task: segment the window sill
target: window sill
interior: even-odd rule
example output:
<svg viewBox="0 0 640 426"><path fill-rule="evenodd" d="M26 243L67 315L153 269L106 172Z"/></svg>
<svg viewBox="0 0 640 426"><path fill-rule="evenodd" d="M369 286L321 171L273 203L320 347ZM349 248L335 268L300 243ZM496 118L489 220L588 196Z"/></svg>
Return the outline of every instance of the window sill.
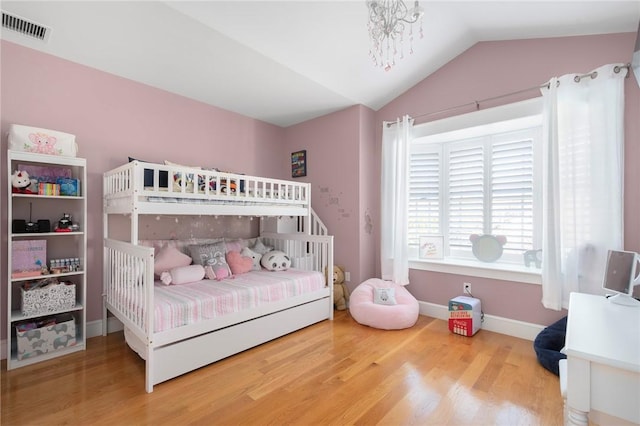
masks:
<svg viewBox="0 0 640 426"><path fill-rule="evenodd" d="M441 259L437 260L409 259L409 268L412 269L446 273L461 275L494 279L541 285L541 270L518 265L502 264L483 263L471 260L454 260Z"/></svg>

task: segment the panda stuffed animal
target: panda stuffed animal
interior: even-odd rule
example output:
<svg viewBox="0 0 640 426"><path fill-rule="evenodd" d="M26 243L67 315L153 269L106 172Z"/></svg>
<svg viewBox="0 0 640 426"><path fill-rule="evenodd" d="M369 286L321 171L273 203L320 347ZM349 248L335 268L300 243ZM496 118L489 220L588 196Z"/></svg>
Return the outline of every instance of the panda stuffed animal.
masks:
<svg viewBox="0 0 640 426"><path fill-rule="evenodd" d="M273 271L283 271L289 269L291 266L291 260L283 251L273 250L262 256L261 261L261 265L268 270Z"/></svg>

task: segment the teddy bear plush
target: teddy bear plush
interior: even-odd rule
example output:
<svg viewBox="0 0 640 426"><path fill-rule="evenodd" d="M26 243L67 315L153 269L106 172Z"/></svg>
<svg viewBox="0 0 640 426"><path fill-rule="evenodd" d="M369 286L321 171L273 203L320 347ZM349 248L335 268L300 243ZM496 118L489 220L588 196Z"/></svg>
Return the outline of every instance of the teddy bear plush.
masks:
<svg viewBox="0 0 640 426"><path fill-rule="evenodd" d="M333 270L333 279L334 293L333 297L334 305L337 310L346 310L349 297L348 289L344 281L345 279L343 270L338 266L334 265Z"/></svg>

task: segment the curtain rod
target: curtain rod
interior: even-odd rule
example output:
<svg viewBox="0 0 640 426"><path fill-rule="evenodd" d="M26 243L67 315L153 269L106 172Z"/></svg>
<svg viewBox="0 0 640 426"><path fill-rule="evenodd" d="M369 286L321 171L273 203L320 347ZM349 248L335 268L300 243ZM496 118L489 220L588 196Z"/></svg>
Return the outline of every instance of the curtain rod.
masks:
<svg viewBox="0 0 640 426"><path fill-rule="evenodd" d="M462 104L452 107L432 112L421 114L412 118L416 118L425 117L439 114L474 105L476 106L476 110L480 110L480 103L482 103L499 99L512 96L534 90L539 90L543 88L549 88L550 81L543 84L496 96ZM593 79L598 75L597 71L593 71L593 72L573 77L575 82L580 82L582 78L589 77ZM613 68L615 73L619 73L623 68L630 69L630 63L623 65L617 65ZM396 120L392 122L387 122L387 127L396 124ZM630 77L628 72L625 78ZM559 85L559 80L557 84Z"/></svg>

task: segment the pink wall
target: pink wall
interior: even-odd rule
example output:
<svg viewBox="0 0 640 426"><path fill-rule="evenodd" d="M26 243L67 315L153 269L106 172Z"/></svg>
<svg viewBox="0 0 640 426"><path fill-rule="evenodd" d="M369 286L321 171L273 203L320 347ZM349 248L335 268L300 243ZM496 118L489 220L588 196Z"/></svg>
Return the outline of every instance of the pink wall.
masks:
<svg viewBox="0 0 640 426"><path fill-rule="evenodd" d="M87 158L90 193L88 199L88 291L87 318L89 322L101 318L102 262L102 173L127 161L128 156L159 162L166 159L174 162L221 168L220 169L279 178L286 177L282 164L283 129L275 126L80 65L10 43L1 41L2 86L0 135L4 146L9 123L18 123L53 129L75 134L79 145L79 156ZM2 206L2 252L6 250L7 239L6 210L6 149L1 149L2 171L0 181ZM2 286L2 306L6 307L6 286ZM6 321L3 315L1 336L6 337ZM6 278L6 260L2 259L2 276Z"/></svg>
<svg viewBox="0 0 640 426"><path fill-rule="evenodd" d="M351 282L360 282L359 263L359 227L360 210L358 194L360 164L359 160L360 116L361 107L356 106L290 127L285 130L285 145L289 152L307 149L307 176L299 180L312 183L312 207L334 236L334 263L351 272Z"/></svg>
<svg viewBox="0 0 640 426"><path fill-rule="evenodd" d="M380 199L380 177L379 173L380 155L375 138L377 122L375 118L375 112L367 108L362 107L360 117L359 166L359 281L353 281L350 287L354 289L355 285L369 278L379 276L376 271L379 255L379 226L376 226L376 213L379 209Z"/></svg>
<svg viewBox="0 0 640 426"><path fill-rule="evenodd" d="M352 290L361 282L376 275L375 269L378 246L377 228L374 222L378 210L379 190L379 155L376 150L375 135L375 111L363 106L356 106L311 120L285 129L285 144L290 152L306 148L308 159L308 174L303 180L312 183L312 197L314 209L334 237L334 263L343 267L350 273L351 278L347 285Z"/></svg>
<svg viewBox="0 0 640 426"><path fill-rule="evenodd" d="M586 72L608 63L630 63L636 35L631 33L608 35L478 43L377 112L377 123L407 114L417 117L415 124L471 111L474 107L420 119L419 115L513 92L542 84L554 76L577 72ZM541 286L529 284L412 270L410 274L411 283L408 288L419 300L444 305L453 297L459 296L462 281L472 281L474 295L482 300L485 313L538 324L548 324L566 313L547 310L541 304ZM640 170L637 166L640 161L640 91L634 77L625 80L625 245L628 250L640 251L640 221L637 214L640 209ZM538 96L538 91L531 92L480 105L485 108ZM376 140L380 149L381 129L376 127Z"/></svg>

